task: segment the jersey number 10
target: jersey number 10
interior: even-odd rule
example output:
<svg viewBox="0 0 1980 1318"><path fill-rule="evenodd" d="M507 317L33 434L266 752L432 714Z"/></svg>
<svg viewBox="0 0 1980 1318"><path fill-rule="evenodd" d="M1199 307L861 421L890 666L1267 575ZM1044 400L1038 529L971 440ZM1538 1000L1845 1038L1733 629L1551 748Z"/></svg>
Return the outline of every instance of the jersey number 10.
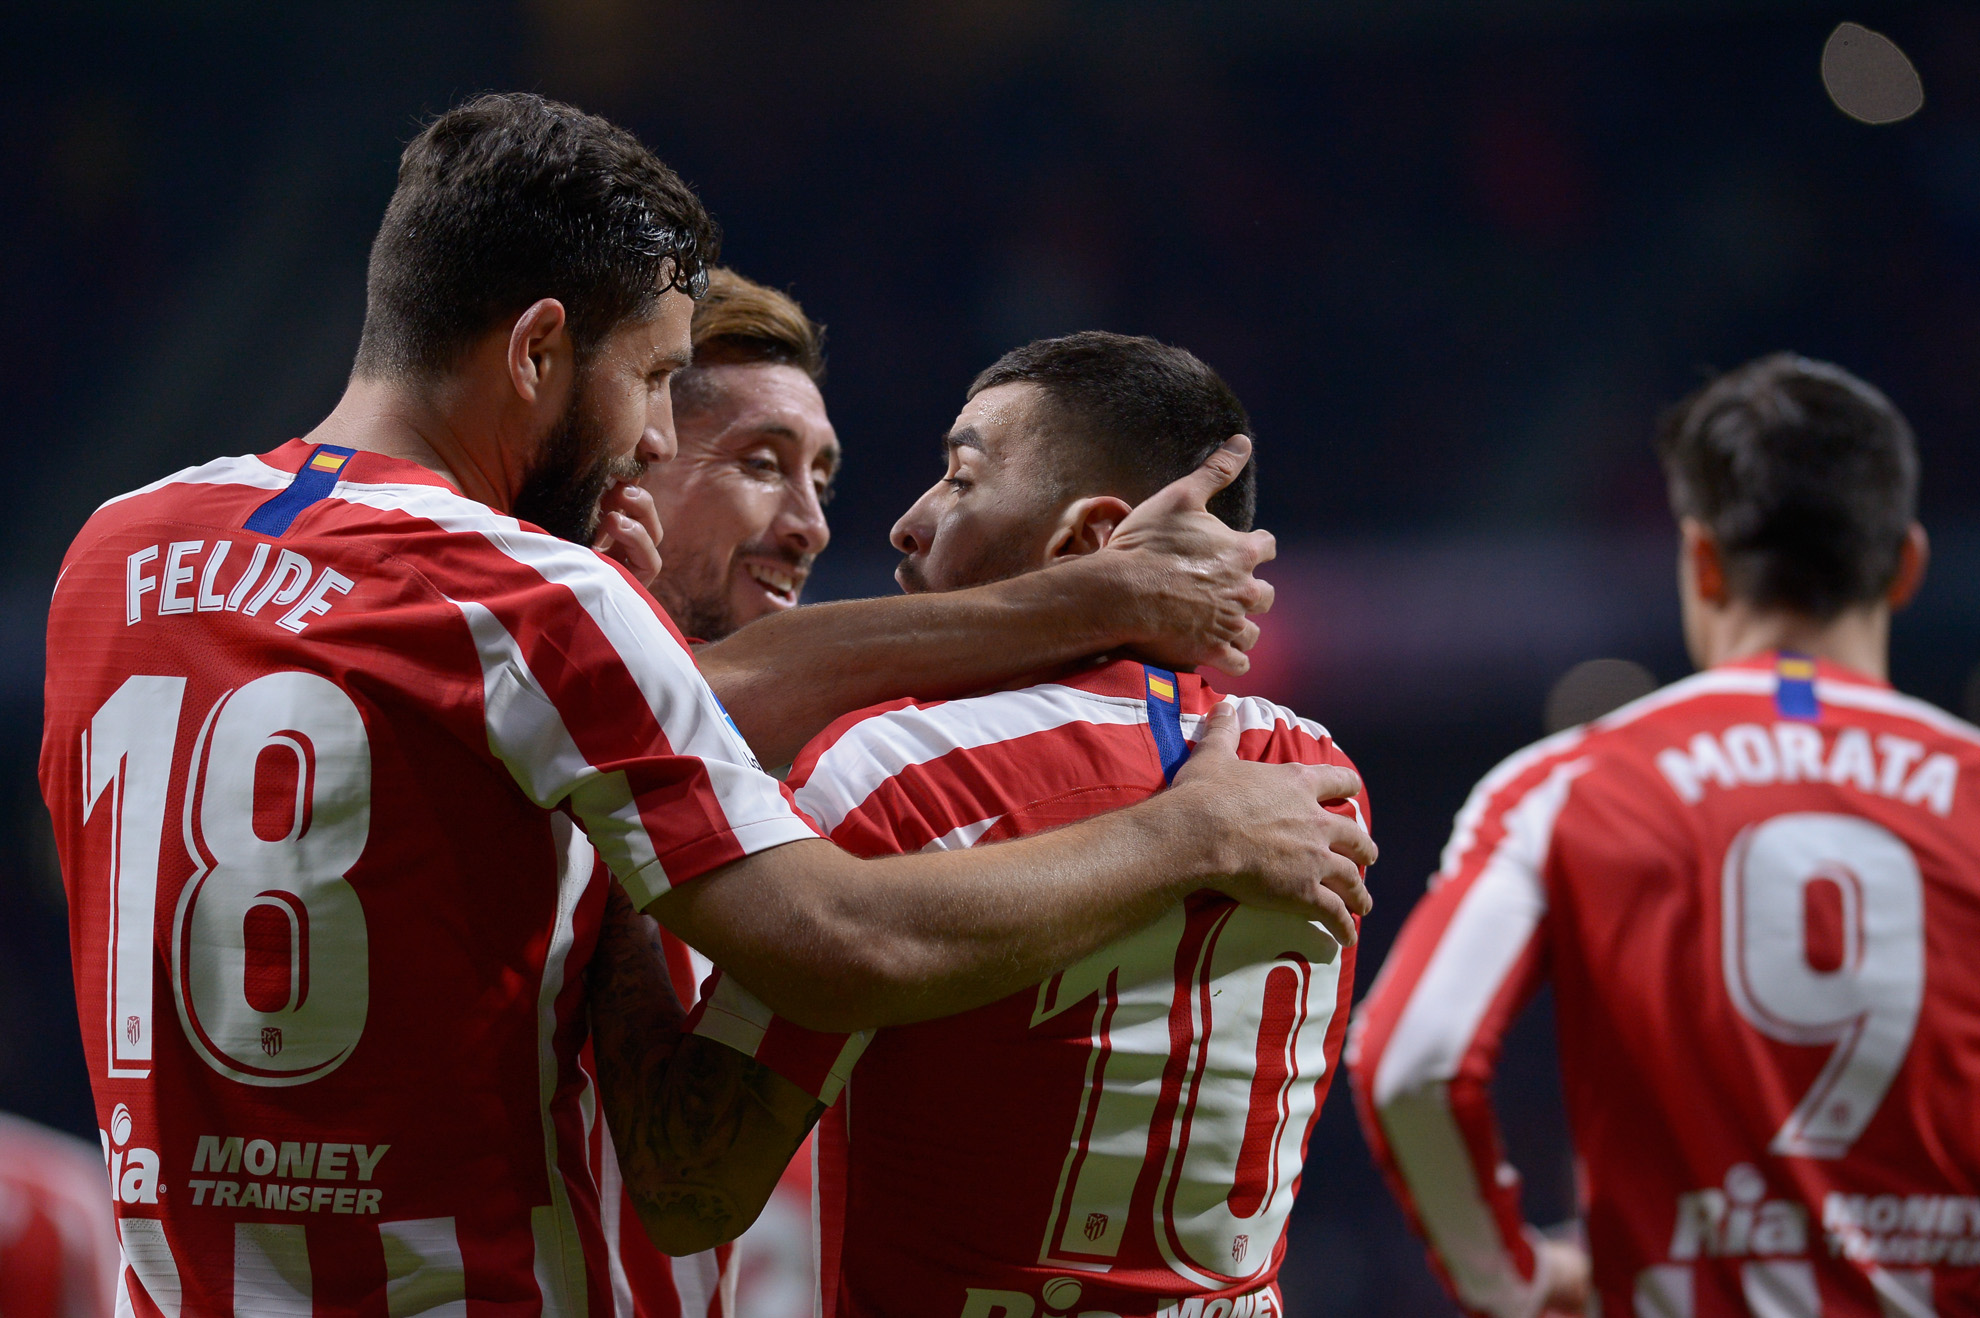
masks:
<svg viewBox="0 0 1980 1318"><path fill-rule="evenodd" d="M185 1036L212 1067L239 1082L267 1086L303 1084L336 1069L357 1045L368 1010L368 942L364 911L345 875L364 850L370 822L371 760L361 714L342 688L315 674L292 671L266 674L222 695L205 715L184 772L183 842L193 870L178 895L169 950L172 989ZM186 678L141 675L128 678L94 716L83 738L84 821L107 799L112 814L107 941L106 1020L110 1076L143 1076L152 1059L155 924L166 809L179 748L179 725Z"/></svg>
<svg viewBox="0 0 1980 1318"><path fill-rule="evenodd" d="M1094 955L1040 987L1033 1028L1067 1011L1091 1009L1087 1073L1040 1260L1072 1268L1103 1269L1115 1262L1128 1231L1132 1196L1144 1165L1160 1160L1151 1227L1163 1260L1179 1275L1201 1286L1220 1287L1256 1274L1270 1261L1292 1204L1338 996L1339 947L1327 933L1294 918L1221 902L1174 911L1150 927Z"/></svg>

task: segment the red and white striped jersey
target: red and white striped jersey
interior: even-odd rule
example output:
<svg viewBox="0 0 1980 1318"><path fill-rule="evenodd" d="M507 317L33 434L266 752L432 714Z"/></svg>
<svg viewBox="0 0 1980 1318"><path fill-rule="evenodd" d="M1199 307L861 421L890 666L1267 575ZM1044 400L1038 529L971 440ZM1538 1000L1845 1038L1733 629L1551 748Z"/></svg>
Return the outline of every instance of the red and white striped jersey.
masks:
<svg viewBox="0 0 1980 1318"><path fill-rule="evenodd" d="M662 611L607 560L467 500L417 465L295 441L262 457L222 459L112 501L94 515L69 551L52 601L41 783L54 819L68 896L79 1010L131 1278L122 1301L136 1314L611 1313L597 1190L586 1148L595 1105L577 1058L586 1033L582 982L605 898L581 831L639 904L722 863L816 833L753 761Z"/></svg>
<svg viewBox="0 0 1980 1318"><path fill-rule="evenodd" d="M669 1257L651 1242L626 1189L607 1121L599 1111L588 1130L587 1150L598 1193L600 1222L604 1239L604 1266L612 1297L611 1318L736 1318L736 1242L687 1256ZM664 928L660 933L674 990L682 1004L695 1004L700 986L713 970L708 961ZM597 1085L596 1061L589 1042L578 1057L588 1085ZM600 885L611 882L610 871L599 861L593 881Z"/></svg>
<svg viewBox="0 0 1980 1318"><path fill-rule="evenodd" d="M1525 1318L1538 1304L1531 1241L1523 1236L1518 1177L1505 1163L1486 1092L1503 1031L1544 979L1552 982L1567 1106L1579 1161L1585 1223L1603 1313L1653 1318L1945 1315L1980 1313L1980 978L1972 950L1980 944L1980 730L1840 667L1770 654L1712 669L1516 754L1484 778L1460 813L1441 865L1362 1007L1349 1053L1368 1137L1452 1290L1470 1312Z"/></svg>
<svg viewBox="0 0 1980 1318"><path fill-rule="evenodd" d="M818 1139L822 1309L843 1318L1013 1318L1087 1311L1137 1318L1209 1313L1257 1318L1281 1312L1275 1280L1310 1133L1339 1056L1354 959L1316 925L1200 892L1148 928L1035 987L955 1018L877 1030ZM865 856L962 847L1040 831L1147 798L1163 786L1218 697L1198 679L1120 661L1061 681L952 702L888 704L842 719L805 750L789 779L800 805L846 849ZM1324 729L1262 699L1236 701L1245 759L1346 764ZM751 1050L723 980L698 1028ZM773 1065L792 1052L776 1021L754 1022L756 1055Z"/></svg>

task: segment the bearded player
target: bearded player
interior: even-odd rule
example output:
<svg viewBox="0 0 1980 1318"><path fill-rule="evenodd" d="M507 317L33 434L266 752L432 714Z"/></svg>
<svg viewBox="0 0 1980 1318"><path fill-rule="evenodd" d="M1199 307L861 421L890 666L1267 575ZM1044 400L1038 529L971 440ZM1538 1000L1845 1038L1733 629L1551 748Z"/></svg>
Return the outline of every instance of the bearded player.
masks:
<svg viewBox="0 0 1980 1318"><path fill-rule="evenodd" d="M1216 893L1201 892L1140 933L986 1007L946 1019L877 1031L820 1136L821 1272L826 1313L1015 1318L1068 1310L1120 1315L1281 1313L1275 1278L1307 1140L1335 1066L1352 982L1352 941L1295 916L1246 912ZM996 693L943 702L897 701L846 717L804 750L791 778L799 802L842 846L863 855L954 851L1038 833L1162 791L1220 699L1201 679L1117 654L1037 673ZM901 586L914 594L962 589L1100 552L1135 506L1250 423L1230 389L1196 357L1150 340L1089 332L1020 347L979 376L945 441L948 472L895 526ZM724 979L701 1009L696 1030L744 1049L808 1086L848 1072L863 1040L801 1035ZM1346 764L1324 729L1260 699L1235 703L1241 754L1255 760ZM1209 507L1236 528L1249 526L1256 479L1251 467Z"/></svg>
<svg viewBox="0 0 1980 1318"><path fill-rule="evenodd" d="M790 1016L820 1029L909 1020L988 1002L1141 926L1205 883L1275 909L1304 910L1345 928L1361 897L1355 830L1317 805L1353 775L1200 755L1161 798L1058 833L963 855L861 861L822 841L747 752L662 612L622 570L587 548L610 482L673 451L669 377L688 362L690 313L716 242L712 223L687 187L623 129L533 96L486 96L438 118L410 143L372 258L365 330L346 395L312 434L259 456L218 459L109 502L79 532L52 598L41 786L54 819L69 903L79 1006L126 1261L122 1304L149 1313L609 1313L595 1188L583 1150L588 1088L576 1062L602 887L570 848L581 830L631 898ZM685 1111L663 1087L646 1113L663 1125ZM698 1222L691 1185L659 1215Z"/></svg>
<svg viewBox="0 0 1980 1318"><path fill-rule="evenodd" d="M1252 542L1177 494L1186 484L1148 503L1141 519L1161 547L1064 562L1055 570L929 600L864 601L792 615L813 563L831 538L825 511L841 452L822 397L823 332L791 297L718 266L691 317L692 363L671 382L678 455L649 467L639 484L657 521L646 545L629 535L607 537L634 569L644 567L655 596L690 637L705 640L697 656L703 671L731 704L754 715L745 722L765 757L787 760L804 737L852 706L821 703L829 691L842 700L972 688L1112 645L1137 643L1152 618L1176 646L1228 663L1241 654L1209 645L1217 611L1165 582L1228 539L1234 548ZM622 1310L649 1318L732 1311L733 1253L728 1245L669 1262L648 1240L636 1200L623 1198L607 1122L594 1126L603 1226L618 1248L608 1262ZM604 935L609 952L594 976L622 974L626 981L599 986L611 1001L628 1001L627 986L661 988L640 949L666 961L677 1001L692 1003L709 969L706 959L615 903ZM626 1053L643 1053L648 1036L667 1028L663 1013L628 1031L624 1021L600 1021L608 1065L620 1040ZM644 518L636 491L625 491L614 507ZM1138 557L1175 565L1130 571ZM868 685L847 689L846 669Z"/></svg>
<svg viewBox="0 0 1980 1318"><path fill-rule="evenodd" d="M1487 774L1463 809L1429 893L1412 913L1356 1024L1354 1082L1368 1136L1443 1277L1468 1312L1511 1318L1582 1311L1591 1291L1603 1313L1651 1318L1904 1318L1980 1313L1980 982L1971 965L1980 937L1980 731L1891 689L1886 679L1889 619L1920 585L1927 542L1913 515L1919 467L1909 426L1879 392L1834 366L1777 354L1723 376L1672 412L1659 442L1682 543L1678 575L1687 644L1702 672L1594 722L1537 743ZM1551 981L1590 1255L1522 1227L1518 1176L1505 1164L1486 1089L1503 1031L1541 983Z"/></svg>

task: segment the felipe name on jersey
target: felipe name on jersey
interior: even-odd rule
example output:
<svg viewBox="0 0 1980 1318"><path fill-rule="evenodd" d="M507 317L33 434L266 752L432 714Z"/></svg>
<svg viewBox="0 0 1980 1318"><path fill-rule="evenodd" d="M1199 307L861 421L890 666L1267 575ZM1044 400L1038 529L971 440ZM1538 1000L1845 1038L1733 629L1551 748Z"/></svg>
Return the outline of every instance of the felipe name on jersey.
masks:
<svg viewBox="0 0 1980 1318"><path fill-rule="evenodd" d="M272 617L276 626L300 635L315 616L325 613L337 602L332 596L348 594L356 583L330 566L317 570L306 557L287 548L277 550L270 570L272 543L259 541L231 574L225 568L234 546L232 539L190 540L156 544L134 551L126 557L125 594L127 627L144 619L224 612L255 618L271 605L282 611Z"/></svg>

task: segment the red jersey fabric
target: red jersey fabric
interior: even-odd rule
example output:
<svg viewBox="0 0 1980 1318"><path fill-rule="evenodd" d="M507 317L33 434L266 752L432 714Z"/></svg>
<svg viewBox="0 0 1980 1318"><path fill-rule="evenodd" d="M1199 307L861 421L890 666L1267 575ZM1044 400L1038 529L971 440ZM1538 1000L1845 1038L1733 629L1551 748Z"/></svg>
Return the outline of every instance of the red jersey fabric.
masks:
<svg viewBox="0 0 1980 1318"><path fill-rule="evenodd" d="M1518 1177L1504 1162L1486 1091L1503 1030L1543 980L1552 980L1566 1098L1580 1165L1586 1230L1603 1312L1669 1318L1970 1314L1980 1310L1980 981L1972 950L1980 944L1980 730L1845 669L1768 654L1700 674L1516 754L1484 778L1463 809L1430 890L1412 914L1360 1013L1350 1051L1355 1088L1371 1143L1456 1296L1474 1314L1532 1315L1538 1302L1533 1253L1521 1227Z"/></svg>
<svg viewBox="0 0 1980 1318"><path fill-rule="evenodd" d="M736 1242L681 1258L664 1255L650 1240L625 1187L608 1124L600 1111L590 1127L587 1151L598 1194L613 1318L736 1318ZM710 962L663 928L661 936L676 997L684 1004L695 1004L699 986L711 972ZM596 1061L588 1042L578 1060L589 1084L596 1088ZM610 872L599 861L593 881L600 884L611 882Z"/></svg>
<svg viewBox="0 0 1980 1318"><path fill-rule="evenodd" d="M614 564L464 498L414 464L294 442L263 456L216 460L110 502L93 516L69 551L52 601L41 785L54 819L68 896L80 1016L116 1201L135 1314L603 1314L611 1312L596 1184L585 1146L596 1108L576 1058L585 1037L583 978L604 900L582 832L639 904L726 861L816 833L751 759L663 612Z"/></svg>
<svg viewBox="0 0 1980 1318"><path fill-rule="evenodd" d="M1275 1280L1311 1129L1335 1069L1353 980L1352 956L1315 925L1200 892L1150 927L1036 987L954 1018L877 1031L817 1138L822 1310L846 1318L1019 1318L1071 1312L1261 1318L1281 1311ZM800 755L790 781L800 805L845 848L865 856L959 847L1035 832L1147 798L1166 781L1150 708L1164 695L1188 740L1219 698L1200 681L1121 661L1065 680L963 700L883 705L838 722ZM1324 729L1262 699L1236 701L1245 759L1347 764ZM765 1061L778 1040L774 1024L763 1036Z"/></svg>

